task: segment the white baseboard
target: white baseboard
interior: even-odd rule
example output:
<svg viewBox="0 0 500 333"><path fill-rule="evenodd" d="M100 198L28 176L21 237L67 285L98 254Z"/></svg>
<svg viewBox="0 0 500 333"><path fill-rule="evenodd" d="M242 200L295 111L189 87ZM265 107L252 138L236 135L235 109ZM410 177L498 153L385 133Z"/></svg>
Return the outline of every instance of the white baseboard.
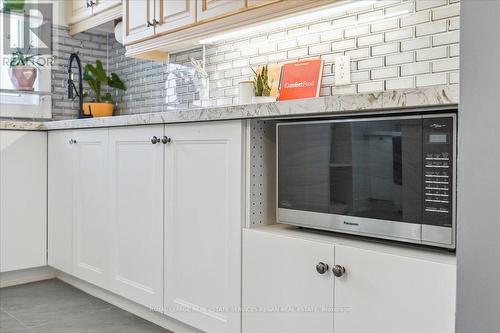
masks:
<svg viewBox="0 0 500 333"><path fill-rule="evenodd" d="M56 278L56 271L50 267L46 266L41 266L43 267L39 267L21 270L0 273L0 288L8 287L18 285L39 281Z"/></svg>
<svg viewBox="0 0 500 333"><path fill-rule="evenodd" d="M95 297L105 301L113 305L144 319L175 333L203 333L203 332L176 320L157 312L153 312L148 308L101 288L62 272L56 270L56 277L62 281Z"/></svg>

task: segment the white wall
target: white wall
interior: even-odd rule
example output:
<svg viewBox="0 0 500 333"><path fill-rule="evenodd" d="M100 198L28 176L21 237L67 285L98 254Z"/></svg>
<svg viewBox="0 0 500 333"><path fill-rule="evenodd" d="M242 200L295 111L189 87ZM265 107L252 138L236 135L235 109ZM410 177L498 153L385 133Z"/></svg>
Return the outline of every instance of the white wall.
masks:
<svg viewBox="0 0 500 333"><path fill-rule="evenodd" d="M460 65L461 91L459 118L459 197L457 253L458 266L457 297L457 333L500 333L500 99L500 1L479 1L462 1L461 22L461 61Z"/></svg>

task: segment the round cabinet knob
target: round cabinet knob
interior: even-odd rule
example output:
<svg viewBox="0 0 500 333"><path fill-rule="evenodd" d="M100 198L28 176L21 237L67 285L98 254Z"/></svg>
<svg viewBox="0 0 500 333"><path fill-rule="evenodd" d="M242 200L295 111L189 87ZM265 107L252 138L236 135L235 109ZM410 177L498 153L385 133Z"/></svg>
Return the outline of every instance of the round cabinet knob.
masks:
<svg viewBox="0 0 500 333"><path fill-rule="evenodd" d="M168 136L163 136L161 140L162 143L165 144L166 144L171 142L171 138L167 137Z"/></svg>
<svg viewBox="0 0 500 333"><path fill-rule="evenodd" d="M344 267L339 265L335 265L332 270L334 275L337 277L340 277L344 275L345 273L345 269Z"/></svg>
<svg viewBox="0 0 500 333"><path fill-rule="evenodd" d="M319 274L323 274L327 272L329 268L328 264L321 262L319 262L316 266L316 270Z"/></svg>
<svg viewBox="0 0 500 333"><path fill-rule="evenodd" d="M153 136L151 140L152 144L155 144L160 142L161 141L158 137L154 136Z"/></svg>

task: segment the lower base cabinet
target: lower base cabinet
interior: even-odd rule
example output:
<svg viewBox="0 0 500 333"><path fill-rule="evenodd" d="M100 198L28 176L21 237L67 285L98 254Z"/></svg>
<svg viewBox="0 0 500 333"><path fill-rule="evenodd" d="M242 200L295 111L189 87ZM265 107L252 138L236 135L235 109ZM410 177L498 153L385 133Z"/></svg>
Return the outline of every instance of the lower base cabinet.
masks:
<svg viewBox="0 0 500 333"><path fill-rule="evenodd" d="M27 131L18 131L0 130L0 272L5 272L43 266L47 264L46 237L46 205L47 195L46 191L47 169L47 136L45 132Z"/></svg>
<svg viewBox="0 0 500 333"><path fill-rule="evenodd" d="M415 254L416 250L391 249L386 251L382 244L374 250L349 245L315 241L304 238L254 230L243 230L243 316L242 321L243 333L291 333L295 332L336 333L422 333L454 333L455 309L456 267L448 258L440 260L441 254L423 255ZM342 276L336 277L332 272L336 264L346 269ZM321 274L323 266L316 266L321 263L328 265L328 270Z"/></svg>
<svg viewBox="0 0 500 333"><path fill-rule="evenodd" d="M241 232L243 221L243 182L244 176L243 124L240 120L219 122L145 126L49 132L49 265L91 283L208 333L237 333L241 331Z"/></svg>

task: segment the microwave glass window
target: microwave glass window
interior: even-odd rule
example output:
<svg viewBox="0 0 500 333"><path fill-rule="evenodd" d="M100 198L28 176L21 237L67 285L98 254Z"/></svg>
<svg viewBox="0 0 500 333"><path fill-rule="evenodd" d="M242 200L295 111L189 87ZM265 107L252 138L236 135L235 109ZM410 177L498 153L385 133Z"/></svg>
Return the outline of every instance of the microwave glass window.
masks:
<svg viewBox="0 0 500 333"><path fill-rule="evenodd" d="M278 204L280 208L304 210L351 216L415 223L420 223L422 211L422 187L421 183L422 165L422 119L398 119L390 120L362 121L288 125L279 127L279 157L278 172L279 177Z"/></svg>

